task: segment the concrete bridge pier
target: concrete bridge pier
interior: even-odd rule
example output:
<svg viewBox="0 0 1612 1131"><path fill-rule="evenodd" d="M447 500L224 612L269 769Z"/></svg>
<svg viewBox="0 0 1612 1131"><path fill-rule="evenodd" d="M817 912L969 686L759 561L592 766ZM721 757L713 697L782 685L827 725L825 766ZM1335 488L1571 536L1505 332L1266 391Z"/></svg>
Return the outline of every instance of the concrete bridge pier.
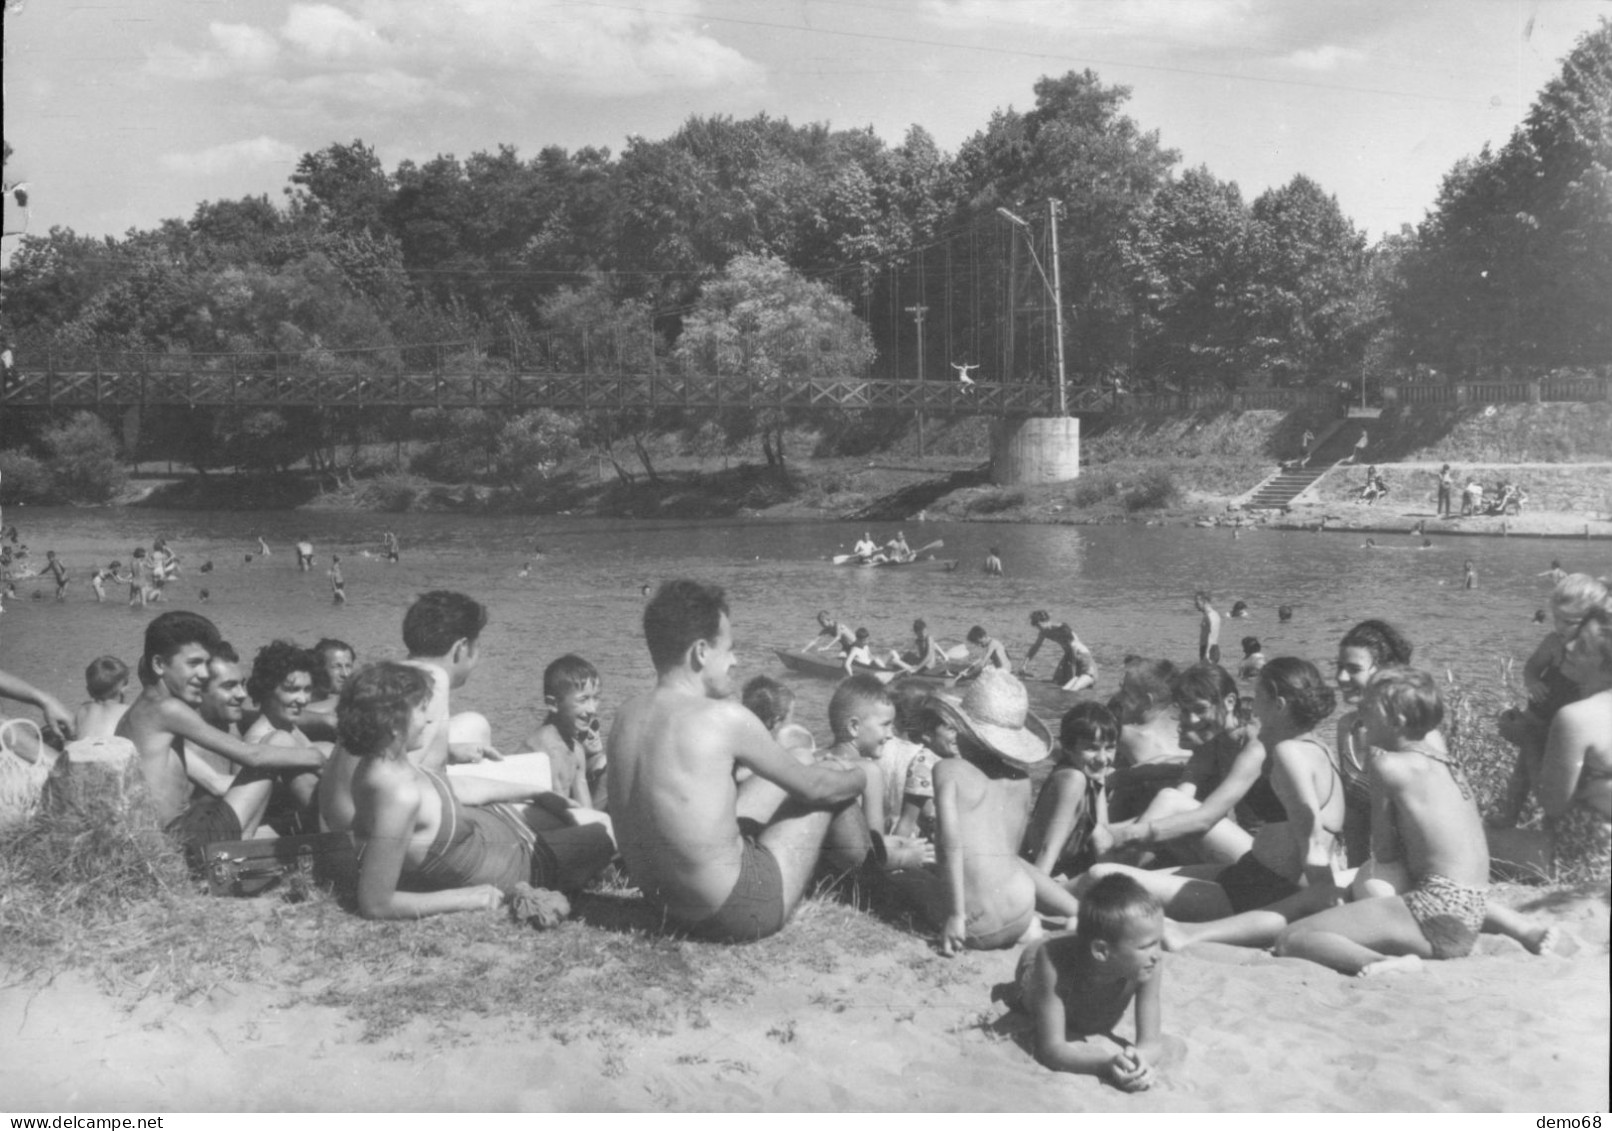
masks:
<svg viewBox="0 0 1612 1131"><path fill-rule="evenodd" d="M1050 483L1076 479L1080 473L1080 422L1078 417L1002 418L991 425L991 464L993 481L1000 485L1028 485Z"/></svg>

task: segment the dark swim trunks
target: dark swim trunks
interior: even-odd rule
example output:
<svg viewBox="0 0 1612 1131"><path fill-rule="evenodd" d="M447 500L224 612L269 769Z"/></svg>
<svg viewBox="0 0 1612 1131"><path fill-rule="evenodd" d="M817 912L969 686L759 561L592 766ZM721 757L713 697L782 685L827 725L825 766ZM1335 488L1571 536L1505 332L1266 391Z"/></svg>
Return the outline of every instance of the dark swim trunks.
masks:
<svg viewBox="0 0 1612 1131"><path fill-rule="evenodd" d="M203 866L203 853L207 844L215 842L241 840L243 832L239 817L222 797L203 794L194 798L188 807L165 826L165 832L177 840L183 849L188 863L195 869Z"/></svg>
<svg viewBox="0 0 1612 1131"><path fill-rule="evenodd" d="M781 869L772 853L747 835L744 840L740 874L729 897L717 912L698 923L685 927L691 936L712 941L735 942L754 941L777 933L785 925L787 914L783 894Z"/></svg>
<svg viewBox="0 0 1612 1131"><path fill-rule="evenodd" d="M1251 851L1222 871L1215 880L1226 893L1234 914L1265 907L1299 891L1299 883L1280 876L1254 857Z"/></svg>

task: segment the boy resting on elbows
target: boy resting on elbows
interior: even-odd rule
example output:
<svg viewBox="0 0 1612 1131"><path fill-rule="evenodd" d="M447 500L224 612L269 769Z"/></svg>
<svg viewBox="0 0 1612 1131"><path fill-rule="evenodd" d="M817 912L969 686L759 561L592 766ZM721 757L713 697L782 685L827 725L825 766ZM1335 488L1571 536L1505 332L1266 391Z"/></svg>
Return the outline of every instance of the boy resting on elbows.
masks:
<svg viewBox="0 0 1612 1131"><path fill-rule="evenodd" d="M1404 867L1410 887L1401 894L1361 899L1292 923L1276 940L1275 954L1309 959L1347 974L1369 976L1418 966L1423 958L1458 958L1469 954L1485 921L1489 868L1486 834L1471 787L1442 745L1428 740L1443 720L1443 703L1433 676L1410 667L1380 670L1366 690L1359 710L1367 744L1377 750L1370 762L1372 854L1378 868Z"/></svg>
<svg viewBox="0 0 1612 1131"><path fill-rule="evenodd" d="M1094 884L1081 903L1075 931L1030 943L1019 960L1017 981L1023 1007L1032 1018L1036 1061L1055 1071L1094 1075L1129 1093L1148 1089L1156 1080L1152 1066L1161 1052L1162 940L1163 913L1155 899L1131 877L1116 873ZM1127 1041L1114 1032L1133 999L1135 1003L1135 1041Z"/></svg>
<svg viewBox="0 0 1612 1131"><path fill-rule="evenodd" d="M959 757L944 757L934 768L938 861L934 869L919 873L913 892L941 933L941 953L951 957L961 949L1001 949L1014 945L1031 932L1038 907L1048 914L1067 917L1079 911L1077 899L1018 855L1030 814L1031 791L1027 767L1048 757L1051 741L1029 728L1028 696L1023 684L1008 672L986 669L957 705L937 696L932 702L956 726Z"/></svg>
<svg viewBox="0 0 1612 1131"><path fill-rule="evenodd" d="M548 716L529 745L549 758L553 791L582 808L604 809L606 765L599 716L600 677L596 668L581 656L567 654L550 663L544 671L544 701Z"/></svg>

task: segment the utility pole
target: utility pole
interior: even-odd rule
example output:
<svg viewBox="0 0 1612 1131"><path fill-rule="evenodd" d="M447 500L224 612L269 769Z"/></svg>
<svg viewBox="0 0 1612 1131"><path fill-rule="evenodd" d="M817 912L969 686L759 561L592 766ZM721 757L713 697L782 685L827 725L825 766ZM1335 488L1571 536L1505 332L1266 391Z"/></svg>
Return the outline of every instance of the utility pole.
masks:
<svg viewBox="0 0 1612 1131"><path fill-rule="evenodd" d="M1063 306L1061 294L1061 272L1057 220L1059 205L1056 200L1048 199L1050 227L1051 257L1053 265L1053 287L1054 293L1058 378L1058 400L1060 416L1068 416L1063 317Z"/></svg>
<svg viewBox="0 0 1612 1131"><path fill-rule="evenodd" d="M922 383L924 379L924 344L923 325L927 307L921 303L903 308L914 316L917 333L917 375L920 386L918 390L919 400L919 407L917 411L917 424L919 451L920 458L925 455L924 420Z"/></svg>

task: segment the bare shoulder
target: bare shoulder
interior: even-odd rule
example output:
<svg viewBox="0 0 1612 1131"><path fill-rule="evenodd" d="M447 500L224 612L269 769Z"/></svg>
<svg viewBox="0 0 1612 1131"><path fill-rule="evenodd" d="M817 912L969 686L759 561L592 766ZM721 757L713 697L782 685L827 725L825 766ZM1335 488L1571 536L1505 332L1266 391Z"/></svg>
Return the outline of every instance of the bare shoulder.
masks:
<svg viewBox="0 0 1612 1131"><path fill-rule="evenodd" d="M988 780L978 769L959 756L939 760L934 767L932 780L937 789L948 785L970 796L976 795L982 792Z"/></svg>
<svg viewBox="0 0 1612 1131"><path fill-rule="evenodd" d="M551 754L562 754L569 753L569 746L554 724L545 722L538 729L530 742L533 750Z"/></svg>

